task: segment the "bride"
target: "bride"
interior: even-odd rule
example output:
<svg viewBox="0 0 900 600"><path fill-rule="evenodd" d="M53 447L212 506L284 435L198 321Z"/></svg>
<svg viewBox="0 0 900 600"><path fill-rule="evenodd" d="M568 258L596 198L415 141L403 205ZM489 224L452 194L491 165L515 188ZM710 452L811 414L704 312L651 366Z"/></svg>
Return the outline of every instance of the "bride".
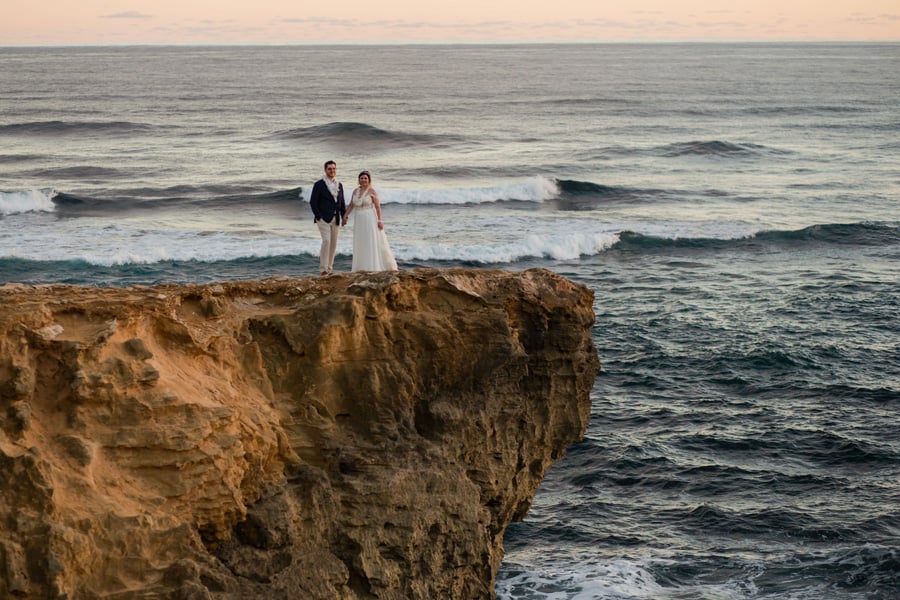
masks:
<svg viewBox="0 0 900 600"><path fill-rule="evenodd" d="M380 200L377 193L371 186L371 176L368 171L362 171L358 177L359 187L354 190L349 207L343 219L343 224L346 225L350 215L354 212L353 238L352 271L388 271L399 270L387 240L382 219Z"/></svg>

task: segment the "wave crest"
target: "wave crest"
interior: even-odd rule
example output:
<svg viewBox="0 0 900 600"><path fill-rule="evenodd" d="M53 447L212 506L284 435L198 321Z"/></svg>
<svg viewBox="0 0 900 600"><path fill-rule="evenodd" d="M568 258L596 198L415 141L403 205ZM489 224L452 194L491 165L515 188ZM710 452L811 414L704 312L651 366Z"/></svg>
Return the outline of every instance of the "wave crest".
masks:
<svg viewBox="0 0 900 600"><path fill-rule="evenodd" d="M52 212L56 209L53 199L57 194L55 190L47 189L36 190L31 190L8 192L0 192L0 216L32 212Z"/></svg>
<svg viewBox="0 0 900 600"><path fill-rule="evenodd" d="M452 141L456 138L426 134L409 133L382 129L365 123L355 122L332 122L326 124L307 127L295 128L276 132L274 136L287 139L326 143L343 148L354 148L371 149L379 146L400 147L412 147L424 145L436 146L444 142Z"/></svg>
<svg viewBox="0 0 900 600"><path fill-rule="evenodd" d="M407 189L379 190L383 203L434 205L446 204L450 205L479 204L506 201L543 202L559 197L560 191L556 181L543 177L534 177L522 181L492 186L457 188L427 189Z"/></svg>
<svg viewBox="0 0 900 600"><path fill-rule="evenodd" d="M563 235L545 234L533 234L514 241L491 245L479 245L455 246L433 245L398 248L396 252L398 259L405 261L444 261L463 262L475 264L490 264L511 263L534 258L547 258L555 260L575 260L583 256L596 255L613 247L618 239L618 235L613 233L568 233Z"/></svg>
<svg viewBox="0 0 900 600"><path fill-rule="evenodd" d="M153 128L146 124L123 121L56 121L47 121L16 123L0 126L0 134L17 135L47 136L77 134L108 134L129 135L149 131Z"/></svg>
<svg viewBox="0 0 900 600"><path fill-rule="evenodd" d="M669 157L692 156L735 157L747 157L776 151L763 145L753 144L741 144L716 140L709 141L694 141L677 143L664 146L659 149L662 154Z"/></svg>
<svg viewBox="0 0 900 600"><path fill-rule="evenodd" d="M631 203L645 201L653 197L664 195L664 191L656 189L642 189L619 186L607 186L590 182L573 180L557 180L560 196L557 208L564 210L575 210L592 209L602 204L614 202L627 202Z"/></svg>
<svg viewBox="0 0 900 600"><path fill-rule="evenodd" d="M860 222L862 223L832 224L819 224L792 231L764 231L756 235L757 239L763 240L775 243L820 243L834 245L885 246L900 243L900 223L886 223Z"/></svg>
<svg viewBox="0 0 900 600"><path fill-rule="evenodd" d="M769 230L743 235L735 235L734 231L720 237L651 235L628 231L623 231L616 248L621 250L642 251L650 251L679 248L692 249L721 249L729 247L769 245L813 246L818 245L887 246L900 244L900 222L883 222L879 223L863 222L859 223L814 225L795 230Z"/></svg>

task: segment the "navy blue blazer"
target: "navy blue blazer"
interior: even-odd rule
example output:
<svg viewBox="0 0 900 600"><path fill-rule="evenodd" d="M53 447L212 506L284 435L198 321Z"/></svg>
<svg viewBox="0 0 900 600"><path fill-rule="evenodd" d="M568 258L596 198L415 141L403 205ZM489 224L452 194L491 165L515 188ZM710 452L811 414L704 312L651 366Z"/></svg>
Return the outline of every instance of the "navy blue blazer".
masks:
<svg viewBox="0 0 900 600"><path fill-rule="evenodd" d="M323 219L326 223L330 223L337 214L341 219L346 212L347 208L345 203L343 187L341 183L338 184L338 197L336 201L323 179L319 179L313 186L310 196L310 205L314 214L314 222L318 222L319 219ZM340 225L340 221L336 224Z"/></svg>

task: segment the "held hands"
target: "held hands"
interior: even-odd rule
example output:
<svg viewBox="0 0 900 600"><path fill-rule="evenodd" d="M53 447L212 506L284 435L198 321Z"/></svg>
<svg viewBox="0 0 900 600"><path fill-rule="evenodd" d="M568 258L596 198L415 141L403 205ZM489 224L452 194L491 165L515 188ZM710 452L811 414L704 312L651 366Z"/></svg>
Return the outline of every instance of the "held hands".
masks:
<svg viewBox="0 0 900 600"><path fill-rule="evenodd" d="M346 226L348 222L348 218L346 216L342 218L341 223L342 226Z"/></svg>

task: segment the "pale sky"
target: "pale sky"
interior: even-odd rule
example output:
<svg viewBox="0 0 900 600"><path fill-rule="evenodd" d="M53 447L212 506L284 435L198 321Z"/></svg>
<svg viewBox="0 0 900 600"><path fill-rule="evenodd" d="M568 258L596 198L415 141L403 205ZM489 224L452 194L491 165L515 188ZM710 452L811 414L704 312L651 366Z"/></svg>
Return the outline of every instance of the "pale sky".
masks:
<svg viewBox="0 0 900 600"><path fill-rule="evenodd" d="M900 0L543 0L345 0L337 2L322 0L17 0L0 0L0 45L143 44L233 44L499 42L746 41L900 41Z"/></svg>

